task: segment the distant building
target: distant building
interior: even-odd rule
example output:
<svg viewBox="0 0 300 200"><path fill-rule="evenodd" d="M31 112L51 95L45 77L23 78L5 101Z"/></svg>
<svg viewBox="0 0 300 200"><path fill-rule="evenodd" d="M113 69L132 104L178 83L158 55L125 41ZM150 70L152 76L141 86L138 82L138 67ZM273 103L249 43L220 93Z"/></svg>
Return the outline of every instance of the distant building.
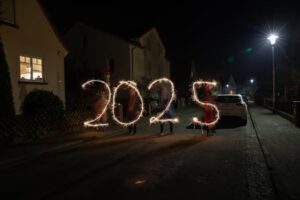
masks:
<svg viewBox="0 0 300 200"><path fill-rule="evenodd" d="M34 89L41 89L51 91L58 96L63 102L65 101L64 70L64 56L68 53L51 25L37 0L1 0L1 15L0 37L3 44L7 62L8 62L12 87L15 109L17 114L21 114L21 105L27 93Z"/></svg>
<svg viewBox="0 0 300 200"><path fill-rule="evenodd" d="M72 27L64 36L64 40L69 50L69 53L65 60L66 70L66 86L67 94L71 96L66 99L72 99L81 94L81 83L89 79L96 78L108 81L113 88L121 80L133 80L137 82L139 86L144 85L147 81L162 77L170 77L170 63L165 57L165 48L155 28L153 28L147 32L130 40L123 39L112 34L98 29L92 26L79 22Z"/></svg>
<svg viewBox="0 0 300 200"><path fill-rule="evenodd" d="M138 38L138 42L144 47L144 54L145 70L145 74L146 78L150 79L154 79L162 77L165 77L170 78L170 63L166 58L166 50L164 46L156 29L157 28L153 28Z"/></svg>
<svg viewBox="0 0 300 200"><path fill-rule="evenodd" d="M133 44L128 41L106 32L100 30L96 28L83 23L77 23L65 34L64 39L65 43L70 50L68 55L65 60L66 64L66 77L68 81L68 84L72 85L76 84L76 87L80 88L80 83L87 80L87 79L98 78L104 79L105 75L109 74L110 78L109 79L111 85L116 85L120 80L129 79L139 80L145 75L144 62L144 57L143 48L139 45Z"/></svg>
<svg viewBox="0 0 300 200"><path fill-rule="evenodd" d="M237 86L235 81L232 75L230 75L229 81L224 85L223 89L224 93L229 94L236 94L237 92Z"/></svg>

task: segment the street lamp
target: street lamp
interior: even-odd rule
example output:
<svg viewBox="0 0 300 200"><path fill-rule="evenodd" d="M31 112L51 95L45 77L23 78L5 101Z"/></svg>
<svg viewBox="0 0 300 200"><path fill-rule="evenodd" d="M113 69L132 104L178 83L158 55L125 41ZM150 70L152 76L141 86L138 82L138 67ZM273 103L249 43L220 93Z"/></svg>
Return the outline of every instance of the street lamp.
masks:
<svg viewBox="0 0 300 200"><path fill-rule="evenodd" d="M254 83L254 79L250 79L250 83L253 84Z"/></svg>
<svg viewBox="0 0 300 200"><path fill-rule="evenodd" d="M269 40L272 47L272 54L273 70L273 91L272 100L273 108L274 110L272 111L275 111L275 57L274 48L276 41L279 37L275 34L270 34L268 38L267 39Z"/></svg>

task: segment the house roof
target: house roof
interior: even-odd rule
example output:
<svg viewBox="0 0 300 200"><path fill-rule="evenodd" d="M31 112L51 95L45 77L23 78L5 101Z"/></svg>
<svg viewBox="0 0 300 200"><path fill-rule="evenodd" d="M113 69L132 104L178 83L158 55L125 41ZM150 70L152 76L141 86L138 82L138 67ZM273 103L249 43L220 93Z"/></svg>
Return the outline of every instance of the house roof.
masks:
<svg viewBox="0 0 300 200"><path fill-rule="evenodd" d="M46 10L43 6L41 2L41 0L37 0L37 2L43 13L52 29L55 34L56 37L59 41L63 47L66 52L67 53L68 53L68 49L61 36L58 32L53 22L49 16Z"/></svg>
<svg viewBox="0 0 300 200"><path fill-rule="evenodd" d="M138 39L142 37L146 36L151 33L154 33L159 41L163 46L164 49L165 47L165 46L161 39L160 35L155 26L149 25L145 25L145 26L137 28L137 29L132 30L124 32L117 34L118 35L123 38L132 42L133 41L138 42Z"/></svg>
<svg viewBox="0 0 300 200"><path fill-rule="evenodd" d="M161 38L156 28L154 27L151 28L151 29L141 36L142 37L148 37L146 36L152 33L154 34L162 46L164 50L165 48L165 46L161 39Z"/></svg>
<svg viewBox="0 0 300 200"><path fill-rule="evenodd" d="M150 25L144 25L146 26L139 27L129 30L124 31L117 33L119 36L124 38L128 40L131 40L139 38L145 34L146 33L150 31L150 30L154 27Z"/></svg>
<svg viewBox="0 0 300 200"><path fill-rule="evenodd" d="M129 38L123 37L119 34L117 34L107 31L105 31L92 24L80 21L77 21L65 34L65 36L72 31L75 27L80 26L84 26L95 30L112 36L129 43L130 44L137 46L141 48L143 48L143 46L134 38Z"/></svg>

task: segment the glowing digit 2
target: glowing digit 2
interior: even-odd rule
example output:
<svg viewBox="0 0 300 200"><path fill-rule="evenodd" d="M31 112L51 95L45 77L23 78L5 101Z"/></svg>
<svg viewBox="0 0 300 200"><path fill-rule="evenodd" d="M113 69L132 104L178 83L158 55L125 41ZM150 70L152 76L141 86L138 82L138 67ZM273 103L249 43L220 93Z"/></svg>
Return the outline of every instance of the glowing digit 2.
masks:
<svg viewBox="0 0 300 200"><path fill-rule="evenodd" d="M166 78L159 78L161 79L157 79L151 82L148 87L148 90L151 90L154 85L157 84L162 83L164 82L169 84L171 88L171 97L165 109L161 112L155 116L151 117L149 121L150 121L150 124L154 123L158 123L158 122L162 123L171 122L175 123L179 122L178 118L165 119L161 119L164 115L167 110L169 110L170 107L172 103L175 99L176 97L174 85L172 81Z"/></svg>

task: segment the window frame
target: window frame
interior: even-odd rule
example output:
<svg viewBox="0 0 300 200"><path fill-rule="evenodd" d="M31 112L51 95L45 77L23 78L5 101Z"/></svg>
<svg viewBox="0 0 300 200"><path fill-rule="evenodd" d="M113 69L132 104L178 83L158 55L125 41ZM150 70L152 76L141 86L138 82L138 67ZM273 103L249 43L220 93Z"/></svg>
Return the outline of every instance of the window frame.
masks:
<svg viewBox="0 0 300 200"><path fill-rule="evenodd" d="M32 56L25 54L20 54L18 59L19 63L19 84L20 82L27 83L45 83L45 79L44 66L44 59L42 57L36 56ZM21 57L30 58L30 64L29 62L30 68L30 79L22 79L21 76L21 64L22 62L20 61ZM33 59L37 59L41 60L41 72L42 76L41 80L37 80L33 79L33 63Z"/></svg>

